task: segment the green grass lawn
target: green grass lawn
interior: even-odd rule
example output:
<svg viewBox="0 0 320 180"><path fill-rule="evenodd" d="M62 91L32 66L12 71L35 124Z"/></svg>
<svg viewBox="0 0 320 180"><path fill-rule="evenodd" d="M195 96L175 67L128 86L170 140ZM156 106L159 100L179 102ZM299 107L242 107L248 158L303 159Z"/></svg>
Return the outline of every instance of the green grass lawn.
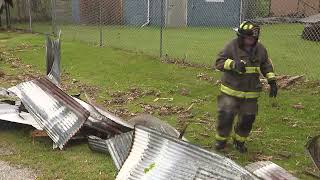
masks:
<svg viewBox="0 0 320 180"><path fill-rule="evenodd" d="M153 102L156 97L150 96L139 98L122 105L121 108L127 108L130 112L139 113L143 111L139 104L144 103L154 105L173 105L187 108L194 102L192 110L194 117L183 120L192 122L186 132L186 136L192 143L208 148L214 141L215 131L207 128L207 126L199 123L204 116L208 118L208 126L214 124L216 117L216 97L219 93L219 87L196 77L201 73L218 80L221 74L204 68L194 68L162 63L156 58L145 54L106 47L100 48L66 38L62 43L62 68L64 73L76 80L99 89L95 94L95 99L108 110L120 108L114 105L107 106L103 101L110 99L110 93L118 91L127 91L134 86L145 90L153 90L161 92L161 97L171 97L175 100L169 102L165 101ZM260 112L251 137L248 143L249 153L242 155L230 148L226 154L239 163L244 165L262 158L270 159L302 179L313 179L303 173L305 169L312 167L312 163L307 156L304 149L304 145L309 137L317 135L320 129L319 112L320 105L319 86L315 82L288 90L281 90L277 99L278 107L272 107L267 94L263 93L259 103ZM33 146L28 129L23 128L16 130L0 130L0 145L15 148L18 153L8 156L0 156L0 160L5 160L10 162L29 166L40 171L41 179L113 179L116 172L111 160L110 156L93 153L89 150L86 144L71 145L63 151L53 150L51 142L47 139L35 141ZM32 65L35 70L44 72L44 39L42 35L14 33L2 33L0 35L0 51L6 51L22 46L27 48L13 52L16 56L20 57L23 63ZM274 60L279 72L284 73L288 72L302 74L302 70L301 61L290 61L295 55L293 51L291 54L277 54L282 59ZM156 116L178 128L178 115L159 116L156 112ZM0 60L0 69L10 74L19 74L9 65ZM206 45L211 46L211 41L207 39L213 31L209 30L201 36ZM305 108L301 110L293 109L292 104L302 103ZM319 68L313 65L309 65L310 70L306 71L313 75ZM174 32L179 30L172 29L172 39L176 33L178 38L184 35ZM189 95L180 94L180 89L188 89ZM144 46L151 52L155 44L149 42L150 46ZM273 43L280 47L282 43L276 42L263 40L267 43ZM290 158L283 158L282 153L290 153ZM189 29L186 33L195 34L196 29ZM226 33L216 39L230 38ZM277 49L270 49L270 54L276 55ZM143 47L144 43L138 41L136 47ZM125 40L118 41L112 41L120 46ZM133 45L135 40L128 37L128 41ZM148 30L151 40L153 30ZM314 56L318 56L314 49L312 50ZM208 63L211 61L202 59L202 62ZM9 85L1 81L2 85L8 87ZM181 42L180 46L190 46ZM224 43L220 42L216 50ZM71 79L62 83L71 83ZM291 66L291 62L295 63L296 67ZM316 63L316 58L311 61ZM206 56L210 56L209 50ZM265 38L269 34L264 34ZM80 89L72 89L76 91Z"/></svg>
<svg viewBox="0 0 320 180"><path fill-rule="evenodd" d="M261 42L266 46L269 51L269 56L273 61L279 74L306 74L308 78L315 79L319 79L318 70L317 66L320 66L320 57L319 55L320 43L303 40L300 36L303 30L303 25L299 24L278 24L276 25L266 25L262 26L262 33ZM167 54L169 57L183 59L193 63L211 65L216 55L228 41L235 37L235 34L231 28L209 28L189 27L187 28L165 28L163 36L163 54ZM106 47L111 47L138 52L157 57L159 56L159 46L160 32L158 27L147 27L143 28L137 27L109 26L103 27L103 42ZM99 26L83 26L61 25L62 32L65 39L86 42L97 46L99 43ZM34 24L34 32L50 32L52 26L43 24ZM24 25L16 25L21 28L29 28L26 24Z"/></svg>

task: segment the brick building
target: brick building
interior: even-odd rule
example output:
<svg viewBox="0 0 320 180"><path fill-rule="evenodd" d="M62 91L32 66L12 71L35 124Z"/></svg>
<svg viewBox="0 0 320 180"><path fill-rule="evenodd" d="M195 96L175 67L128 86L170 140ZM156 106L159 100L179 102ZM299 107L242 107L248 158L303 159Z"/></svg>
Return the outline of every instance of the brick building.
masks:
<svg viewBox="0 0 320 180"><path fill-rule="evenodd" d="M271 0L271 8L270 12L272 16L276 16L301 15L308 16L320 13L320 0Z"/></svg>

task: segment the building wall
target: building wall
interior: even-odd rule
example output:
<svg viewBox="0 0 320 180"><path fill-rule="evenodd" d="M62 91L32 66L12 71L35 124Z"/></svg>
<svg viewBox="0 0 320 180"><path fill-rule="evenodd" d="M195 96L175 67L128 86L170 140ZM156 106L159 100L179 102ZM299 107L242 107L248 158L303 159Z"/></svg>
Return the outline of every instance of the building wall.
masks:
<svg viewBox="0 0 320 180"><path fill-rule="evenodd" d="M102 23L105 24L122 24L122 1L120 0L98 0L100 1L95 0L80 0L80 5L79 3L80 9L80 22L83 24L99 24L100 19L100 3L101 1L101 5Z"/></svg>
<svg viewBox="0 0 320 180"><path fill-rule="evenodd" d="M72 19L73 23L80 23L80 4L79 0L72 0Z"/></svg>
<svg viewBox="0 0 320 180"><path fill-rule="evenodd" d="M147 22L148 2L148 0L122 0L123 2L123 14L124 24L129 25L141 26L142 25ZM161 0L150 0L150 25L160 25L161 21L161 17L160 19L161 13L160 9L161 5ZM163 0L164 3L167 0Z"/></svg>
<svg viewBox="0 0 320 180"><path fill-rule="evenodd" d="M123 20L125 25L133 25L140 26L144 24L147 20L147 1L145 0L123 0Z"/></svg>
<svg viewBox="0 0 320 180"><path fill-rule="evenodd" d="M306 16L313 15L319 13L320 13L320 4L319 6L320 1L318 0L271 0L271 15L274 16L281 16L296 15L294 14L300 15L304 14Z"/></svg>
<svg viewBox="0 0 320 180"><path fill-rule="evenodd" d="M187 14L187 18L188 26L236 26L239 24L240 6L240 0L224 0L224 2L206 2L206 0L188 0ZM144 24L147 20L147 0L123 0L124 20L124 24L135 25L140 25ZM151 20L150 25L160 25L161 21L161 9L160 11L161 4L161 0L150 0L150 12ZM162 0L164 1L164 17L166 13L166 0Z"/></svg>
<svg viewBox="0 0 320 180"><path fill-rule="evenodd" d="M56 20L61 23L71 23L73 22L72 13L72 6L73 1L70 2L70 0L56 0Z"/></svg>
<svg viewBox="0 0 320 180"><path fill-rule="evenodd" d="M224 0L224 2L208 2L205 0L190 0L188 1L188 5L187 14L188 12L187 21L189 26L229 26L231 27L239 25L240 17L240 1L238 0Z"/></svg>

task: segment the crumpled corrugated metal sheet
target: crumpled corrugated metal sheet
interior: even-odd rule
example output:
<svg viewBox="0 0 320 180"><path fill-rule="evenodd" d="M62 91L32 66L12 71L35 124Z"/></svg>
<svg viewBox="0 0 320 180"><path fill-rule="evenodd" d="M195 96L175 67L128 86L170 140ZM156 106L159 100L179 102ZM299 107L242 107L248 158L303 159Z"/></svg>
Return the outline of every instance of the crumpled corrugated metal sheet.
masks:
<svg viewBox="0 0 320 180"><path fill-rule="evenodd" d="M118 135L115 135L115 136L106 140L100 138L95 136L89 136L88 139L88 143L91 150L108 154L110 154L117 169L119 171L129 154L132 145L133 131L132 131Z"/></svg>
<svg viewBox="0 0 320 180"><path fill-rule="evenodd" d="M96 136L91 135L89 136L88 137L88 142L89 148L93 151L95 151L107 154L109 153L107 143L106 145L106 140L100 138Z"/></svg>
<svg viewBox="0 0 320 180"><path fill-rule="evenodd" d="M61 56L61 43L60 39L61 31L60 31L58 39L52 40L49 35L47 35L46 44L46 60L47 76L54 84L59 85L61 81L61 68L60 64Z"/></svg>
<svg viewBox="0 0 320 180"><path fill-rule="evenodd" d="M131 132L120 134L106 140L99 138L100 137L91 136L88 138L89 146L91 150L105 153L110 154L113 159L114 163L119 171L128 155L132 145L133 127L138 125L153 129L165 134L175 137L179 137L179 132L174 128L168 124L153 116L149 115L140 115L136 117L129 120L130 125L131 124L132 128Z"/></svg>
<svg viewBox="0 0 320 180"><path fill-rule="evenodd" d="M18 107L14 105L6 104L1 104L0 102L0 120L11 122L28 125L32 126L37 129L39 130L43 130L35 120L29 113L23 112L19 112L19 107Z"/></svg>
<svg viewBox="0 0 320 180"><path fill-rule="evenodd" d="M176 129L167 123L154 116L148 114L144 114L137 116L127 121L135 126L138 125L146 127L157 130L160 132L162 132L165 134L178 138L180 134Z"/></svg>
<svg viewBox="0 0 320 180"><path fill-rule="evenodd" d="M312 160L319 170L320 170L320 135L314 137L309 140L306 146L308 152Z"/></svg>
<svg viewBox="0 0 320 180"><path fill-rule="evenodd" d="M108 134L110 137L119 134L127 132L133 130L133 126L130 124L108 112L98 108L83 101L79 99L75 98L74 98L77 102L81 104L86 110L90 112L90 116L86 122L85 121L85 125L98 131L102 133Z"/></svg>
<svg viewBox="0 0 320 180"><path fill-rule="evenodd" d="M139 180L144 179L161 179L165 180L172 179L188 179L192 180L197 179L246 179L244 180L257 179L252 174L228 158L222 156L205 150L199 147L173 137L161 133L155 130L140 126L136 126L135 130L132 148L129 155L117 176L116 180L135 179Z"/></svg>
<svg viewBox="0 0 320 180"><path fill-rule="evenodd" d="M8 90L17 95L21 100L30 114L34 117L38 124L46 131L48 135L53 141L55 146L62 149L65 144L69 141L71 137L75 135L82 126L89 116L90 113L71 97L65 93L46 78L39 79L23 83L22 83Z"/></svg>
<svg viewBox="0 0 320 180"><path fill-rule="evenodd" d="M134 131L129 132L125 133L124 133L116 136L105 141L108 148L108 150L112 158L115 165L118 170L119 171L127 158L130 152L130 151L132 144L132 140Z"/></svg>
<svg viewBox="0 0 320 180"><path fill-rule="evenodd" d="M268 161L260 161L247 165L245 168L254 174L258 177L265 180L296 180L299 179L295 177L284 169L272 162Z"/></svg>

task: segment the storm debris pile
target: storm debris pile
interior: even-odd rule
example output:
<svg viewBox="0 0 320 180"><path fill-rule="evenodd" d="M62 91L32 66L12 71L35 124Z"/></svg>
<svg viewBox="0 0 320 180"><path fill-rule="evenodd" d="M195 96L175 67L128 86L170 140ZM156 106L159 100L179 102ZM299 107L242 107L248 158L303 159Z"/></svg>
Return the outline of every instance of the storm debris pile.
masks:
<svg viewBox="0 0 320 180"><path fill-rule="evenodd" d="M44 130L52 140L55 148L63 149L68 142L81 130L85 129L84 133L89 139L89 145L92 150L110 154L111 155L118 170L117 179L139 179L143 178L147 179L171 177L178 179L210 179L214 178L243 179L257 179L256 176L226 157L205 150L179 138L180 134L176 129L156 118L150 115L138 116L127 122L110 113L77 98L67 95L47 78L42 78L19 84L7 90L2 90L2 94L6 95L11 98L16 97L16 101L13 105L2 102L0 108L0 119L8 115L6 121L22 123L32 126L40 130ZM161 107L165 115L173 113L171 111L178 113L185 113L187 109L176 107ZM276 170L268 173L274 173ZM184 169L188 169L187 173Z"/></svg>
<svg viewBox="0 0 320 180"><path fill-rule="evenodd" d="M277 84L280 89L287 89L291 87L291 86L298 85L304 82L304 75L291 76L287 75L278 75L280 76L276 76ZM266 79L261 79L261 82L263 86L263 89L267 90L269 87L268 83Z"/></svg>
<svg viewBox="0 0 320 180"><path fill-rule="evenodd" d="M227 157L205 150L187 141L180 132L168 124L150 115L137 116L127 122L115 115L79 98L80 96L70 96L60 88L60 64L59 54L60 41L48 41L47 48L47 77L36 79L18 84L8 89L0 89L0 94L5 100L0 100L0 120L4 121L32 126L38 130L36 134L48 135L53 143L53 148L65 149L66 144L71 140L84 137L88 139L90 150L110 154L118 171L116 180L135 179L184 179L188 180L199 179L238 179L253 180L258 179L256 169L254 170L242 167ZM160 106L145 104L140 104L146 113L152 114L156 111L163 116L177 114L182 118L191 117L192 104L187 108L168 105ZM117 92L110 95L114 98L121 98L114 103L124 103L145 95L157 95L157 91L143 92L139 89L133 88L127 93ZM270 177L280 177L284 179L292 176L278 166L271 163L272 168L265 172ZM206 122L207 114L201 119ZM122 113L128 113L125 109ZM202 136L208 136L204 132Z"/></svg>

